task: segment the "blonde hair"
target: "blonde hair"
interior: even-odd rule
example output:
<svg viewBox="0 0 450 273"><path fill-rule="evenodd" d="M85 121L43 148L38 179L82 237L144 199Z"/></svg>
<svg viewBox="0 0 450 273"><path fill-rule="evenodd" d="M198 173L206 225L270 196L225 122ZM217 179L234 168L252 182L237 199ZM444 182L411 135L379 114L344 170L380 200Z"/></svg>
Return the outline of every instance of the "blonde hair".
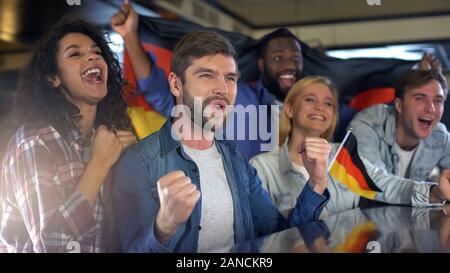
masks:
<svg viewBox="0 0 450 273"><path fill-rule="evenodd" d="M293 105L298 96L301 94L305 87L315 83L320 83L326 85L331 91L334 102L333 118L330 127L324 132L319 136L330 141L331 141L338 122L338 93L336 88L332 82L327 77L319 76L309 76L302 79L292 86L284 101L285 106L288 102L291 105ZM280 120L279 129L279 145L281 146L285 141L287 137L290 137L292 130L292 126L293 122L291 118L288 117L284 109L283 109Z"/></svg>

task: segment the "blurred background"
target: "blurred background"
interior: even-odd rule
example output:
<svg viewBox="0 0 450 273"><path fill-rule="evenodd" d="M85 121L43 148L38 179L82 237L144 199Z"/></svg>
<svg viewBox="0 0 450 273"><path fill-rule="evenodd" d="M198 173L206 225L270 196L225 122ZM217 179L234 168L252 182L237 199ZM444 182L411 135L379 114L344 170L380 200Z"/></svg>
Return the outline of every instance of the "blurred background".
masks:
<svg viewBox="0 0 450 273"><path fill-rule="evenodd" d="M266 0L169 0L165 1L138 0L132 1L137 12L142 15L167 18L175 20L183 19L207 26L242 33L254 38L258 38L279 27L287 27L308 45L329 55L341 58L372 57L398 58L408 60L419 60L425 51L433 53L442 63L446 77L450 81L450 0ZM38 1L20 0L0 0L0 129L0 157L3 157L4 150L10 135L11 107L20 74L27 62L34 43L63 16L72 15L86 19L108 28L110 16L116 11L123 1L91 0L42 0ZM109 38L115 43L114 50L120 58L123 50L122 42L119 36L111 33ZM443 121L449 128L450 122L450 100L447 100Z"/></svg>

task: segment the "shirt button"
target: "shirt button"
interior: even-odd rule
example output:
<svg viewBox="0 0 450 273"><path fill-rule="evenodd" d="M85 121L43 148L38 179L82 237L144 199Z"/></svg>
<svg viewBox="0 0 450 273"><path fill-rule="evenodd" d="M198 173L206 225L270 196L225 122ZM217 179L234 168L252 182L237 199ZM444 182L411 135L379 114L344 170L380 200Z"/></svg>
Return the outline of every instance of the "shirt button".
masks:
<svg viewBox="0 0 450 273"><path fill-rule="evenodd" d="M199 230L201 230L201 226L199 224L198 229Z"/></svg>

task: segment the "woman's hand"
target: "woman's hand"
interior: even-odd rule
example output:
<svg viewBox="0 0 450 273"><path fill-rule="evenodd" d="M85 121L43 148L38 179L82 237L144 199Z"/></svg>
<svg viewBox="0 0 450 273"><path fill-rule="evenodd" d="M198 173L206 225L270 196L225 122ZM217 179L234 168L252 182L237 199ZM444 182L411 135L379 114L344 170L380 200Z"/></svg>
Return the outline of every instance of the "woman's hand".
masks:
<svg viewBox="0 0 450 273"><path fill-rule="evenodd" d="M299 148L299 153L301 154L304 165L307 171L310 176L309 180L313 189L319 194L323 194L327 186L327 172L328 160L330 149L330 145L325 139L312 137L307 137L304 141Z"/></svg>

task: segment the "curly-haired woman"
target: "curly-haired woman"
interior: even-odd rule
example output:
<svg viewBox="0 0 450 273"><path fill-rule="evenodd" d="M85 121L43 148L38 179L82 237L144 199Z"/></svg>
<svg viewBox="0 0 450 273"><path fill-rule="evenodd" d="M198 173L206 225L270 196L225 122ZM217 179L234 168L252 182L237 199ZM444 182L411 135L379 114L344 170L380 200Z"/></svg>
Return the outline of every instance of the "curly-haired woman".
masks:
<svg viewBox="0 0 450 273"><path fill-rule="evenodd" d="M101 234L103 207L101 189L111 168L120 155L123 149L136 142L126 110L126 105L122 93L123 81L120 67L99 29L85 21L65 19L56 25L50 33L39 42L19 86L16 108L20 126L10 141L3 161L0 192L1 196L2 214L0 230L0 250L11 252L100 252L104 249Z"/></svg>

